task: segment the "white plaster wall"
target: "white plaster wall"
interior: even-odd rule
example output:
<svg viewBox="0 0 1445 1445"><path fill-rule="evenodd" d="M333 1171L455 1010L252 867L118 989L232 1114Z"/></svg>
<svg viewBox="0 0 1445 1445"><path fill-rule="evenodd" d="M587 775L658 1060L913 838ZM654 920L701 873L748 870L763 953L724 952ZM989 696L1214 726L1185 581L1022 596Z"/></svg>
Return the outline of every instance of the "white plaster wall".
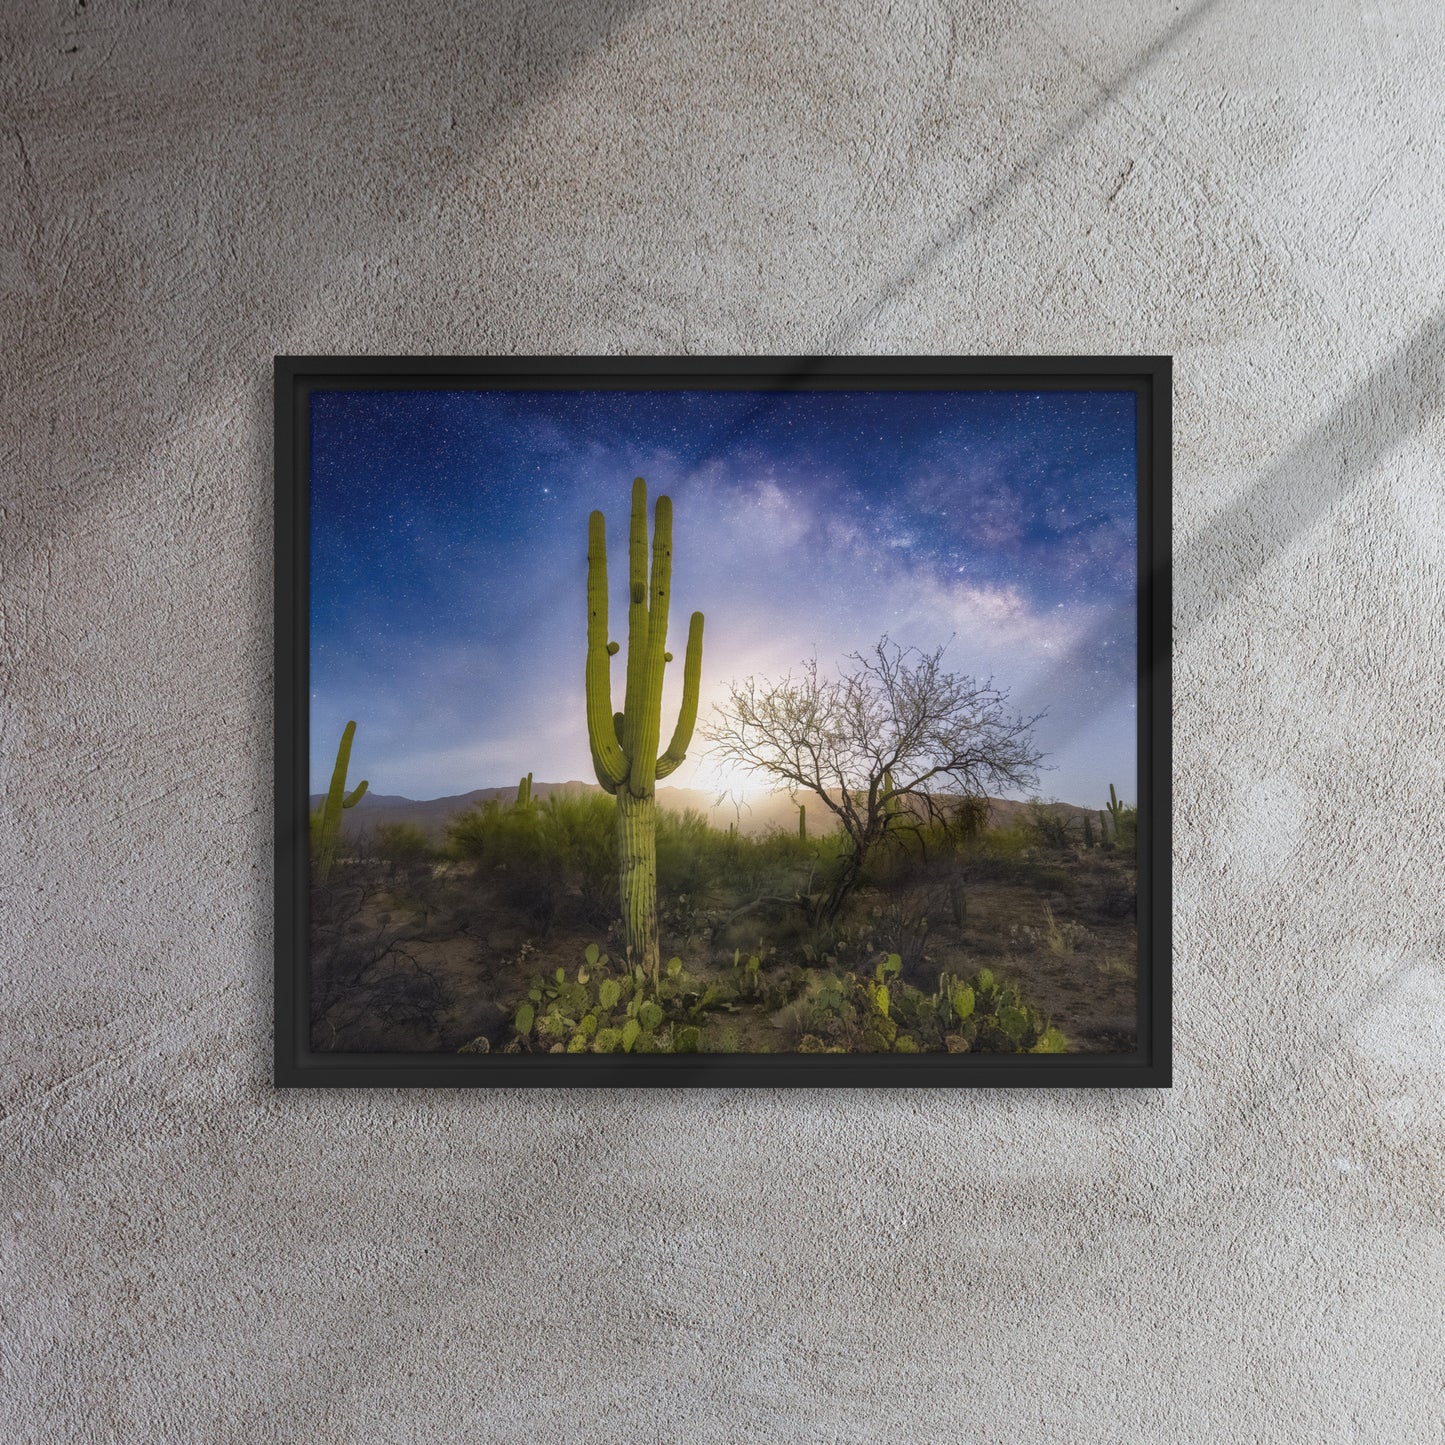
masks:
<svg viewBox="0 0 1445 1445"><path fill-rule="evenodd" d="M1440 267L1444 10L1432 0L891 3L311 3L10 0L0 21L3 802L0 1438L18 1441L658 1441L1429 1442L1445 1439L1442 879L1445 275ZM1171 352L1177 357L1177 1076L1172 1093L274 1093L269 1086L270 356L322 352Z"/></svg>

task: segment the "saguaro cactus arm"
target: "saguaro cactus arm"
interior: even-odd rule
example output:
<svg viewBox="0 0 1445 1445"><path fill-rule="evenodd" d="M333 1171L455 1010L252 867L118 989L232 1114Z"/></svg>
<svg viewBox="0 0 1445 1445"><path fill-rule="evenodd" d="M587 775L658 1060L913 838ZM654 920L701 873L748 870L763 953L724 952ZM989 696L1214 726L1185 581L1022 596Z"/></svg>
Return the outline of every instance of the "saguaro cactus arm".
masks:
<svg viewBox="0 0 1445 1445"><path fill-rule="evenodd" d="M696 723L698 708L704 619L702 612L694 612L691 617L684 666L683 693L678 720L667 750L657 761L656 778L661 779L671 774L685 759Z"/></svg>
<svg viewBox="0 0 1445 1445"><path fill-rule="evenodd" d="M654 513L650 599L645 618L644 666L640 675L640 715L632 725L631 745L624 743L631 765L629 784L637 796L649 796L656 781L661 720L661 703L670 597L672 550L672 506L670 497L658 496ZM632 524L635 530L640 524L645 557L646 530L645 484L640 477L634 483ZM629 656L629 685L626 722L632 722L632 660Z"/></svg>
<svg viewBox="0 0 1445 1445"><path fill-rule="evenodd" d="M629 532L628 611L628 654L625 667L624 725L623 750L630 763L637 757L636 743L646 685L649 620L647 602L647 539L646 492L644 480L638 477L633 484Z"/></svg>
<svg viewBox="0 0 1445 1445"><path fill-rule="evenodd" d="M586 708L589 739L595 772L602 787L613 794L628 775L627 759L622 746L623 713L613 714L611 695L610 658L618 647L608 639L608 601L605 520L601 511L592 511L589 520L588 570L587 598L588 606L586 672Z"/></svg>
<svg viewBox="0 0 1445 1445"><path fill-rule="evenodd" d="M363 780L348 794L346 790L346 779L356 726L355 720L348 722L342 736L325 805L325 816L339 818L340 810L355 806L367 789L367 781Z"/></svg>

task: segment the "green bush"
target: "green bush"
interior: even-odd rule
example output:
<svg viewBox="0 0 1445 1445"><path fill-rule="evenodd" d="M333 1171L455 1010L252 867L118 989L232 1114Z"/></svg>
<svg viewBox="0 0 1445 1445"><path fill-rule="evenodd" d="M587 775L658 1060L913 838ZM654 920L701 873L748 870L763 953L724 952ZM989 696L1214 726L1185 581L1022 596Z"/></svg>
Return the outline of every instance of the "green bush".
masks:
<svg viewBox="0 0 1445 1445"><path fill-rule="evenodd" d="M561 917L596 928L617 916L616 804L606 793L573 796L553 794L543 802L517 803L489 800L475 805L449 823L445 847L450 857L473 864L480 876L495 884L502 899L542 930ZM766 897L803 903L809 889L819 890L846 845L841 833L806 840L778 829L756 838L713 828L701 812L659 810L656 833L658 895L664 909L681 904L689 915L731 897Z"/></svg>
<svg viewBox="0 0 1445 1445"><path fill-rule="evenodd" d="M603 793L572 796L554 794L541 804L503 806L496 800L486 800L454 819L448 829L447 848L454 857L474 863L479 872L494 880L503 900L544 932L564 910L581 922L595 927L615 912L617 879L615 803Z"/></svg>
<svg viewBox="0 0 1445 1445"><path fill-rule="evenodd" d="M418 825L407 823L391 823L378 826L374 836L374 851L380 859L397 867L409 867L431 862L437 850L427 835Z"/></svg>
<svg viewBox="0 0 1445 1445"><path fill-rule="evenodd" d="M680 812L659 809L656 832L657 886L662 897L695 896L710 890L717 882L720 871L728 871L737 850L737 841L711 828L702 814L691 809Z"/></svg>
<svg viewBox="0 0 1445 1445"><path fill-rule="evenodd" d="M1024 817L1024 827L1034 847L1051 852L1063 852L1074 846L1078 836L1068 817L1054 805L1034 798L1027 805Z"/></svg>

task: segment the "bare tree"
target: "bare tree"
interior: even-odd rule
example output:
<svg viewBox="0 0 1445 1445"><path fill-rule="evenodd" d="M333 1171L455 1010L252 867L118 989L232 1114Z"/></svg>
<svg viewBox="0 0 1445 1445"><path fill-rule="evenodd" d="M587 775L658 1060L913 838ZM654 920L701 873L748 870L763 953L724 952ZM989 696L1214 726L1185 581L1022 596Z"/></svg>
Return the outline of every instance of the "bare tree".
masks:
<svg viewBox="0 0 1445 1445"><path fill-rule="evenodd" d="M1042 756L1031 743L1033 719L1008 714L1006 692L992 683L944 670L944 645L931 652L902 647L884 636L868 654L850 654L836 679L822 676L816 657L777 681L754 677L729 685L727 701L716 705L704 733L718 759L790 790L811 792L836 815L851 844L819 912L824 922L834 919L860 875L869 852L892 830L918 826L923 820L947 821L950 804L1033 783Z"/></svg>

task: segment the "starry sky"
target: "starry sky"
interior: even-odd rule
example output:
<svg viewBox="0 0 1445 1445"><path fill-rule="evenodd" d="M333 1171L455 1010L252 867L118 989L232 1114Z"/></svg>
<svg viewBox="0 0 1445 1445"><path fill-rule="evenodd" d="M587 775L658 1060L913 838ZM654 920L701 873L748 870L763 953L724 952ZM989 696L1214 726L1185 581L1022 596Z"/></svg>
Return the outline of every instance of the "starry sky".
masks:
<svg viewBox="0 0 1445 1445"><path fill-rule="evenodd" d="M1048 764L1034 792L1097 808L1114 781L1122 798L1135 799L1136 469L1132 391L777 392L695 391L336 391L311 396L311 790L325 790L345 721L358 721L350 775L381 793L426 798L509 784L530 770L539 781L593 780L583 710L587 514L595 507L607 514L612 635L625 643L625 557L631 478L674 498L674 563L669 645L677 655L663 702L663 739L676 719L688 615L706 613L701 715L735 677L778 676L814 654L825 667L888 636L925 650L946 642L951 670L995 679L1021 713L1046 712L1034 734ZM736 785L696 740L673 785L717 789ZM614 659L614 694L620 701L624 656Z"/></svg>

